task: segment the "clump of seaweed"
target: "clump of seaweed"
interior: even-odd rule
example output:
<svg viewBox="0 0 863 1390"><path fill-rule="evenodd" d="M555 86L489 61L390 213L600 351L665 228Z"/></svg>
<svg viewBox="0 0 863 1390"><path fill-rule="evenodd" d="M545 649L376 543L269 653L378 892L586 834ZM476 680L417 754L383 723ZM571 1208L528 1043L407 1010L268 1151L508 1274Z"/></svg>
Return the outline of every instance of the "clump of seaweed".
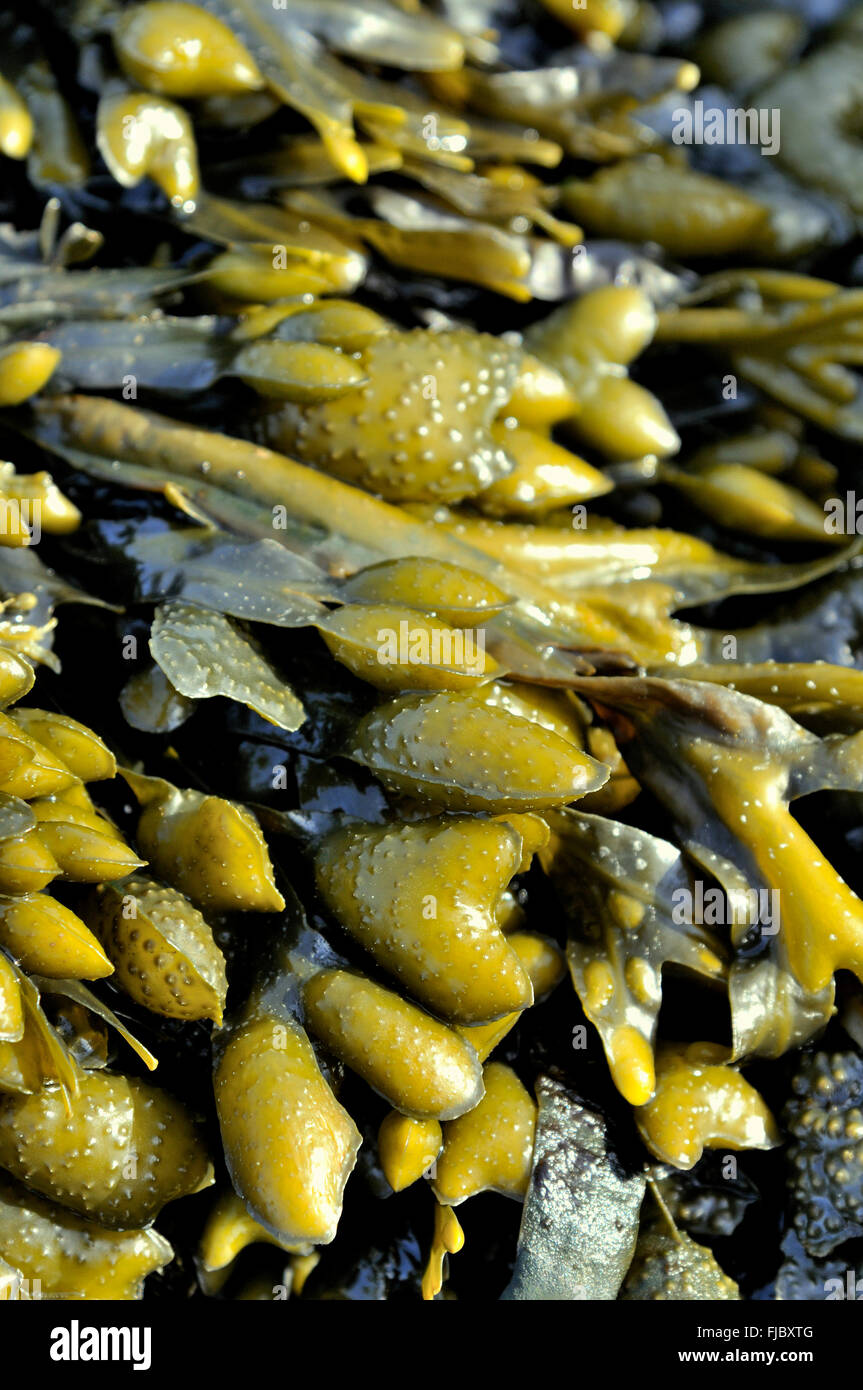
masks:
<svg viewBox="0 0 863 1390"><path fill-rule="evenodd" d="M616 0L513 6L533 27L518 38L491 7L246 1L71 4L59 12L76 81L28 18L9 24L0 80L0 148L16 190L45 210L37 232L0 229L0 476L0 1189L0 1279L84 1298L133 1298L195 1257L194 1289L205 1297L478 1297L458 1267L482 1269L481 1298L731 1301L770 1285L781 1300L828 1278L826 1257L859 1234L860 1068L852 1021L863 973L863 903L853 857L863 775L859 532L848 446L860 438L861 297L846 275L858 208L845 170L819 153L853 105L859 25L852 15L824 44L805 15L771 14L695 24L688 52L669 52L663 9ZM785 120L780 174L736 153L675 143L668 116L698 99L699 63L737 99L762 90ZM788 1169L781 1248L756 1253L745 1234L763 1179ZM479 1193L491 1194L509 1245L483 1231ZM113 216L141 221L141 254L113 231ZM85 670L88 644L104 674L95 692Z"/></svg>

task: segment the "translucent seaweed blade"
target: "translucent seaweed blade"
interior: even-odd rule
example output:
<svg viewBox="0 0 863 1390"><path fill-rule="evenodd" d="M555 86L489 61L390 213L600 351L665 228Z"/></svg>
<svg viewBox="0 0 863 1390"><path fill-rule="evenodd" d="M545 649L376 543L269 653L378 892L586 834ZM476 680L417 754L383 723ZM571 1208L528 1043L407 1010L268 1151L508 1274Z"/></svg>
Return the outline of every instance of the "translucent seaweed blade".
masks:
<svg viewBox="0 0 863 1390"><path fill-rule="evenodd" d="M692 874L678 848L637 828L573 810L547 816L552 833L550 843L539 851L539 859L572 917L567 954L575 987L588 1018L600 1033L615 1084L630 1104L641 1105L649 1099L655 1084L654 1044L662 998L662 970L667 963L677 965L709 978L722 979L726 972L724 940L715 932L680 915L676 905L693 897Z"/></svg>
<svg viewBox="0 0 863 1390"><path fill-rule="evenodd" d="M199 236L226 246L247 246L261 249L272 255L274 246L284 248L287 254L320 265L332 259L351 261L357 257L357 247L318 225L314 225L285 208L280 208L268 203L243 202L206 194L198 198L194 210L182 216L182 226Z"/></svg>
<svg viewBox="0 0 863 1390"><path fill-rule="evenodd" d="M195 711L195 702L179 694L167 679L159 667L151 663L147 667L133 675L126 683L119 695L120 706L127 723L140 731L152 733L170 732L181 726Z"/></svg>
<svg viewBox="0 0 863 1390"><path fill-rule="evenodd" d="M63 995L94 1013L116 1030L141 1059L151 1072L158 1066L158 1060L143 1044L138 1041L109 1007L105 1004L82 982L69 979L63 980L32 977L42 993L51 993Z"/></svg>
<svg viewBox="0 0 863 1390"><path fill-rule="evenodd" d="M719 686L684 680L668 681L652 678L574 680L576 690L614 712L615 730L632 773L663 802L683 846L725 889L728 899L724 917L736 945L752 939L779 953L775 959L790 970L805 996L822 996L837 969L849 969L863 979L863 903L824 857L788 808L792 797L827 787L859 785L863 742L860 735L821 741L776 707ZM832 925L829 934L818 929L826 916Z"/></svg>
<svg viewBox="0 0 863 1390"><path fill-rule="evenodd" d="M201 274L178 270L145 268L91 269L84 271L69 271L41 268L17 279L0 291L0 321L44 323L48 320L80 317L118 319L153 308L162 296L199 280Z"/></svg>
<svg viewBox="0 0 863 1390"><path fill-rule="evenodd" d="M758 662L688 667L686 675L695 680L716 682L780 707L801 723L819 732L851 733L863 727L863 671L851 667L835 665L825 661L793 662Z"/></svg>
<svg viewBox="0 0 863 1390"><path fill-rule="evenodd" d="M80 589L57 574L42 561L34 549L2 547L0 551L0 588L4 595L27 593L35 594L40 603L39 618L49 614L54 605L65 603L79 603L117 611L117 607Z"/></svg>
<svg viewBox="0 0 863 1390"><path fill-rule="evenodd" d="M287 33L296 28L308 30L334 50L350 57L409 70L426 71L445 71L458 68L464 59L464 48L458 33L432 14L416 7L408 15L383 0L368 0L360 8L346 0L289 0L276 11L276 21L282 25Z"/></svg>
<svg viewBox="0 0 863 1390"><path fill-rule="evenodd" d="M22 798L5 794L0 794L0 842L12 839L17 839L33 830L36 825L36 817L31 807Z"/></svg>
<svg viewBox="0 0 863 1390"><path fill-rule="evenodd" d="M757 1057L775 1058L807 1042L823 1030L834 1013L834 987L832 983L818 993L806 992L799 984L789 969L787 959L780 942L774 939L765 954L754 960L738 960L732 966L729 977L729 998L731 1009L733 1037L733 1060Z"/></svg>
<svg viewBox="0 0 863 1390"><path fill-rule="evenodd" d="M241 619L289 627L306 625L327 614L320 600L337 598L339 591L320 568L272 540L242 540L223 532L194 529L144 536L132 542L126 553L136 562L138 592L144 600L179 599Z"/></svg>
<svg viewBox="0 0 863 1390"><path fill-rule="evenodd" d="M206 390L215 382L229 364L232 354L230 346L220 339L220 321L212 316L196 318L174 318L140 319L133 322L78 319L55 327L40 335L39 341L47 342L61 351L64 356L53 380L60 389L117 390L133 381L136 387L171 394L183 394Z"/></svg>
<svg viewBox="0 0 863 1390"><path fill-rule="evenodd" d="M56 1080L62 1089L67 1110L71 1113L71 1099L77 1095L79 1087L76 1065L45 1016L40 1003L40 990L43 982L37 977L29 977L19 970L18 977L25 1013L36 1030L40 1048L43 1052L52 1078Z"/></svg>
<svg viewBox="0 0 863 1390"><path fill-rule="evenodd" d="M673 597L673 608L704 603L735 595L796 589L832 574L859 555L861 544L858 540L817 560L768 564L739 559L723 553L697 537L668 529L626 528L598 518L589 518L587 528L580 531L542 524L529 527L517 522L476 521L458 518L464 533L490 550L523 562L568 593L642 583L647 579L665 584Z"/></svg>
<svg viewBox="0 0 863 1390"><path fill-rule="evenodd" d="M235 624L221 614L189 604L173 602L157 608L151 631L150 648L152 656L176 690L188 698L201 699L220 695L244 704L278 727L294 732L304 722L305 712L301 703Z"/></svg>
<svg viewBox="0 0 863 1390"><path fill-rule="evenodd" d="M203 0L203 7L225 23L247 47L276 96L306 117L319 133L337 167L357 182L364 182L367 174L365 159L354 137L351 100L341 77L341 66L310 33L295 26L286 28L271 5L255 0Z"/></svg>

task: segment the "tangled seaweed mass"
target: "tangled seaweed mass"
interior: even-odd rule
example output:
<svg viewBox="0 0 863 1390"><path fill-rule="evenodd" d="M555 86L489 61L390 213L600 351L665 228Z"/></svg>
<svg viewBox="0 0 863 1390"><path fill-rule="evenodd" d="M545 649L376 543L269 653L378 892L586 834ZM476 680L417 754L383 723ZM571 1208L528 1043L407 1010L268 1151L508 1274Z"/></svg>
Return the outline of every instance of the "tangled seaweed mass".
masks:
<svg viewBox="0 0 863 1390"><path fill-rule="evenodd" d="M0 699L0 1293L78 1299L796 1300L825 1298L863 1254L863 300L862 6L836 2L679 4L672 0L143 0L67 0L3 13L0 30Z"/></svg>

